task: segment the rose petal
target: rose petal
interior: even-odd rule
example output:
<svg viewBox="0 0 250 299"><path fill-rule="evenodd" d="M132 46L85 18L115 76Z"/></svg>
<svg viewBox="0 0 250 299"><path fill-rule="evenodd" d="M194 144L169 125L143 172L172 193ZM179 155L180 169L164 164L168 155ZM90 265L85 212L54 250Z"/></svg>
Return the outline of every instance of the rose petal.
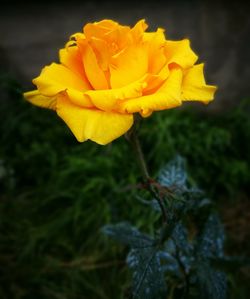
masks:
<svg viewBox="0 0 250 299"><path fill-rule="evenodd" d="M146 43L147 43L148 47L148 57L149 61L148 66L148 72L154 74L158 74L158 73L162 68L165 64L167 60L165 54L164 50L165 52L164 46L166 41L164 33L164 29L158 28L159 29L155 32L144 33L144 37L143 38Z"/></svg>
<svg viewBox="0 0 250 299"><path fill-rule="evenodd" d="M129 35L130 29L130 27L126 26L117 26L117 28L115 28L112 30L106 33L103 37L103 39L107 42L109 46L109 50L112 55L114 55L118 53L126 47L131 44L131 40Z"/></svg>
<svg viewBox="0 0 250 299"><path fill-rule="evenodd" d="M33 83L38 86L38 88L42 94L49 96L55 95L59 92L68 88L72 88L73 89L82 91L87 90L86 82L85 82L78 76L73 72L64 66L56 63L52 63L51 65L44 67L41 73L38 77L33 80Z"/></svg>
<svg viewBox="0 0 250 299"><path fill-rule="evenodd" d="M31 103L39 107L44 108L55 110L56 110L56 104L57 102L55 97L49 97L43 96L38 90L34 90L32 91L26 92L23 94L25 99Z"/></svg>
<svg viewBox="0 0 250 299"><path fill-rule="evenodd" d="M210 85L206 85L203 72L204 64L198 64L189 69L184 75L183 79L182 88L182 100L185 101L201 101L205 103L207 103L213 100L215 91L216 91L218 87Z"/></svg>
<svg viewBox="0 0 250 299"><path fill-rule="evenodd" d="M119 110L124 113L133 113L140 112L144 116L148 116L151 111L162 110L176 107L181 105L181 92L182 72L179 68L175 68L170 71L170 75L164 84L158 89L156 93L128 100L123 101L120 103Z"/></svg>
<svg viewBox="0 0 250 299"><path fill-rule="evenodd" d="M142 96L142 92L145 86L146 76L143 77L143 78L128 85L117 89L99 90L91 90L84 93L84 94L89 96L91 100L92 103L98 108L107 111L109 111L116 108L115 107L119 100L129 99L132 98Z"/></svg>
<svg viewBox="0 0 250 299"><path fill-rule="evenodd" d="M169 70L164 76L162 75L156 75L148 74L147 79L146 81L147 85L143 90L143 95L147 95L155 93L159 88L159 86L163 84L167 78L169 74Z"/></svg>
<svg viewBox="0 0 250 299"><path fill-rule="evenodd" d="M105 19L98 22L95 22L96 25L99 26L107 28L112 30L113 29L117 27L117 26L121 26L118 23L110 19Z"/></svg>
<svg viewBox="0 0 250 299"><path fill-rule="evenodd" d="M127 48L118 55L112 58L112 63L110 66L110 82L112 88L119 88L128 85L133 82L139 79L147 73L148 65L148 57L147 52L144 45L140 45L136 46L132 45Z"/></svg>
<svg viewBox="0 0 250 299"><path fill-rule="evenodd" d="M92 89L91 85L90 85L85 73L81 54L77 46L72 46L62 49L60 49L59 54L61 64L62 64L75 73L83 80L85 87L84 89Z"/></svg>
<svg viewBox="0 0 250 299"><path fill-rule="evenodd" d="M84 34L88 40L92 38L92 37L101 38L103 37L103 35L119 26L119 24L118 23L111 20L103 20L99 22L90 23L86 24L83 29Z"/></svg>
<svg viewBox="0 0 250 299"><path fill-rule="evenodd" d="M83 92L71 89L64 90L68 95L71 102L79 106L87 108L93 108L95 107L90 98Z"/></svg>
<svg viewBox="0 0 250 299"><path fill-rule="evenodd" d="M87 90L86 82L85 82L78 76L74 72L70 70L66 67L60 64L52 63L51 65L44 68L39 76L32 81L37 87L39 91L42 95L52 97L63 91L67 91L72 101L79 105L87 107L94 107L88 96L84 96L83 91Z"/></svg>
<svg viewBox="0 0 250 299"><path fill-rule="evenodd" d="M185 69L191 67L196 62L198 58L196 54L191 50L190 46L190 42L187 38L183 40L179 41L171 41L167 40L165 44L165 53L168 65L172 63L174 63L180 66Z"/></svg>
<svg viewBox="0 0 250 299"><path fill-rule="evenodd" d="M109 87L107 80L103 71L100 67L97 60L96 56L93 50L89 44L85 43L85 44L81 45L82 54L85 71L87 77L94 89L108 89Z"/></svg>
<svg viewBox="0 0 250 299"><path fill-rule="evenodd" d="M58 98L57 111L58 115L63 119L77 139L80 142L90 139L96 143L104 145L110 142L119 137L129 130L133 123L133 115L129 114L122 114L111 112L106 112L94 109L87 109L79 107L74 105L70 102L65 94L61 94Z"/></svg>
<svg viewBox="0 0 250 299"><path fill-rule="evenodd" d="M135 25L130 31L130 35L131 34L134 41L135 42L140 42L142 40L143 36L143 35L145 31L148 27L148 26L145 21L145 19L142 19L138 21Z"/></svg>
<svg viewBox="0 0 250 299"><path fill-rule="evenodd" d="M92 37L89 42L96 56L96 58L98 62L98 64L102 70L103 72L108 71L109 61L110 61L110 57L108 49L108 44L103 40L98 38Z"/></svg>

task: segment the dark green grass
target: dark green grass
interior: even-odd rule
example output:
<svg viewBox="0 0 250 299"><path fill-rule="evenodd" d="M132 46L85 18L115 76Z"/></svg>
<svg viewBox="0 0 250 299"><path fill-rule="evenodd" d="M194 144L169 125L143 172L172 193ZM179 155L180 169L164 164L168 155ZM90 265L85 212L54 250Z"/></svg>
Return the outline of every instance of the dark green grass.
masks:
<svg viewBox="0 0 250 299"><path fill-rule="evenodd" d="M153 231L155 215L139 203L136 197L136 184L141 179L132 152L123 136L108 146L99 146L92 142L78 143L61 120L53 112L33 107L22 99L19 87L8 78L1 81L0 136L0 223L0 298L53 299L101 298L106 299L124 298L124 292L129 286L130 276L124 264L126 250L103 236L99 230L104 224L127 220L148 232ZM185 157L193 179L218 203L225 198L233 202L240 195L248 193L250 177L250 133L249 100L244 105L231 112L214 116L196 113L191 109L179 109L156 113L141 123L140 137L152 177L156 176L159 168L178 153ZM243 285L240 290L234 287L237 298L245 298L246 290Z"/></svg>

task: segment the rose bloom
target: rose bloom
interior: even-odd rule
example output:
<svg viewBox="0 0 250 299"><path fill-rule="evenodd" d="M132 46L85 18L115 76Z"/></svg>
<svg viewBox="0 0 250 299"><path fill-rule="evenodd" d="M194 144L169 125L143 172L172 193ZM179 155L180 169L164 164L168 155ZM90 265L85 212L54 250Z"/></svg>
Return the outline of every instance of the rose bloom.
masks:
<svg viewBox="0 0 250 299"><path fill-rule="evenodd" d="M103 21L86 24L83 29L83 33L77 33L71 36L70 41L59 52L60 63L53 63L43 68L40 75L32 81L38 89L24 93L24 97L34 105L55 110L68 126L80 143L89 139L99 144L107 144L122 135L130 129L134 120L133 113L139 113L144 117L148 117L154 111L164 110L179 106L185 101L199 101L206 103L211 101L216 90L215 86L206 85L203 73L203 64L195 64L198 58L191 49L189 40L173 41L167 40L164 34L164 30L160 28L155 32L146 32L147 26L144 20L140 20L133 28L122 26L111 20L101 20Z"/></svg>

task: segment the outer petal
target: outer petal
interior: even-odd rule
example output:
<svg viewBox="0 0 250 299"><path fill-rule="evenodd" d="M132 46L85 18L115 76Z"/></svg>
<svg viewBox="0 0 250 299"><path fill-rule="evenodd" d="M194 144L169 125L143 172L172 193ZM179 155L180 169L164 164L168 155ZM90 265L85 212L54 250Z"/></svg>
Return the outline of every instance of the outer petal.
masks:
<svg viewBox="0 0 250 299"><path fill-rule="evenodd" d="M72 103L76 104L76 105L87 108L93 108L94 106L94 105L91 100L86 94L86 93L72 89L67 89L66 92L68 95Z"/></svg>
<svg viewBox="0 0 250 299"><path fill-rule="evenodd" d="M190 101L188 100L197 101L201 101L205 103L209 102L214 98L214 94L218 87L210 85L206 85L203 72L204 64L200 64L194 66L188 70L184 76L182 86L182 100L185 101Z"/></svg>
<svg viewBox="0 0 250 299"><path fill-rule="evenodd" d="M40 93L46 96L52 97L63 91L67 91L72 101L79 105L87 107L93 107L93 105L89 99L89 98L83 95L83 91L87 89L86 83L78 76L73 72L64 66L60 64L52 63L51 65L44 68L39 76L32 81L37 87Z"/></svg>
<svg viewBox="0 0 250 299"><path fill-rule="evenodd" d="M164 35L165 30L162 28L157 28L157 31L155 32L144 32L143 37L143 41L148 42L159 42L160 44L164 44L165 40L166 42L165 33Z"/></svg>
<svg viewBox="0 0 250 299"><path fill-rule="evenodd" d="M70 41L74 42L75 45L76 41L81 40L86 40L86 36L81 32L78 32L73 34L70 36L70 38L68 47L69 46L73 45L69 43Z"/></svg>
<svg viewBox="0 0 250 299"><path fill-rule="evenodd" d="M86 95L90 97L92 103L98 108L102 110L109 111L113 109L115 110L118 102L120 100L128 99L138 97L142 95L142 92L147 83L145 82L146 78L146 76L143 77L143 78L128 85L117 89L97 90L92 90L85 92L85 96Z"/></svg>
<svg viewBox="0 0 250 299"><path fill-rule="evenodd" d="M174 63L180 66L185 69L190 67L194 65L198 58L196 54L192 51L190 47L190 43L188 39L183 39L185 40L177 41L171 41L167 40L165 46L165 53L168 65L172 63Z"/></svg>
<svg viewBox="0 0 250 299"><path fill-rule="evenodd" d="M64 66L60 64L52 63L51 65L44 67L40 75L32 81L36 85L37 85L42 94L50 96L56 95L57 93L66 89L71 88L77 90L82 91L86 90L85 82L78 76L73 72Z"/></svg>
<svg viewBox="0 0 250 299"><path fill-rule="evenodd" d="M148 65L148 55L144 45L136 46L132 45L120 53L112 59L112 63L110 66L110 71L111 75L110 80L112 88L119 88L127 85L139 79L147 73Z"/></svg>
<svg viewBox="0 0 250 299"><path fill-rule="evenodd" d="M57 111L58 115L62 118L71 130L79 142L82 142L88 139L94 141L99 144L104 145L110 142L119 137L129 130L133 123L133 115L129 114L122 114L111 112L106 112L94 109L87 109L74 105L70 102L65 94L61 94L58 98Z"/></svg>
<svg viewBox="0 0 250 299"><path fill-rule="evenodd" d="M119 111L126 113L131 113L140 112L144 116L148 116L152 110L153 111L162 110L176 107L181 105L181 92L182 72L179 68L175 68L170 71L170 75L164 84L159 88L157 92L151 95L148 95L133 99L122 101L120 104Z"/></svg>
<svg viewBox="0 0 250 299"><path fill-rule="evenodd" d="M48 97L41 95L41 94L38 90L34 90L34 91L25 92L23 95L26 100L35 105L43 108L47 108L49 109L56 110L56 104L57 102L55 97Z"/></svg>

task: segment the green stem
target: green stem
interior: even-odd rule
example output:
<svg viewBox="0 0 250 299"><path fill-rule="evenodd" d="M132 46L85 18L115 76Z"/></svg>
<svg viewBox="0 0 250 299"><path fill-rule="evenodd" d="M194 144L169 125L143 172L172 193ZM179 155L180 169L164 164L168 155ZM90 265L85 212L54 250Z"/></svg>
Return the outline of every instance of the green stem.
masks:
<svg viewBox="0 0 250 299"><path fill-rule="evenodd" d="M131 130L126 133L125 137L130 143L131 144L134 151L135 152L137 161L144 179L146 183L146 188L157 201L161 209L164 224L168 223L167 222L167 213L163 200L158 191L152 184L153 180L151 178L149 174L148 169L143 153L140 142L137 135L135 127L133 126Z"/></svg>
<svg viewBox="0 0 250 299"><path fill-rule="evenodd" d="M149 181L150 178L148 170L142 150L138 137L134 128L132 128L127 134L126 136L128 140L131 144L134 151L136 155L137 161L144 179L146 182Z"/></svg>

